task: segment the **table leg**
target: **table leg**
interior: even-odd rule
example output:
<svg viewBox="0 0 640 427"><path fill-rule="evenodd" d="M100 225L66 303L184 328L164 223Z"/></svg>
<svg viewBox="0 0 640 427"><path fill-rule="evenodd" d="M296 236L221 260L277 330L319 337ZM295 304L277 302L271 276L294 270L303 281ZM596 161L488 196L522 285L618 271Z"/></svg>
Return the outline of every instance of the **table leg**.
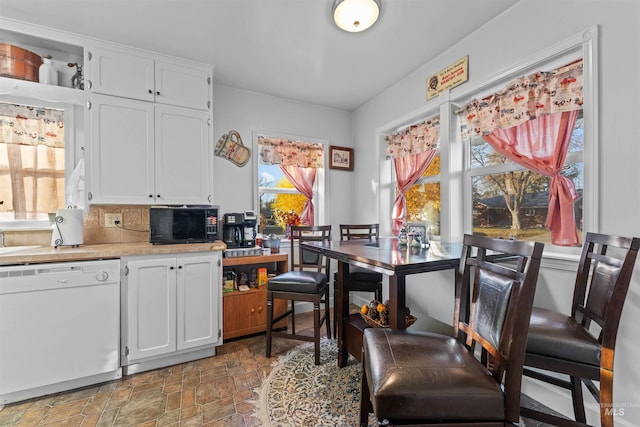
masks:
<svg viewBox="0 0 640 427"><path fill-rule="evenodd" d="M390 328L397 329L405 329L406 288L406 277L404 276L393 275L389 277L389 314L390 318L389 320Z"/></svg>
<svg viewBox="0 0 640 427"><path fill-rule="evenodd" d="M336 297L337 301L334 302L334 310L336 310L337 333L338 347L338 367L345 367L347 363L349 355L345 343L344 336L345 326L344 324L345 318L348 318L349 312L349 299L348 282L346 278L349 273L349 264L344 262L338 262L337 279L337 283L333 284L337 287Z"/></svg>

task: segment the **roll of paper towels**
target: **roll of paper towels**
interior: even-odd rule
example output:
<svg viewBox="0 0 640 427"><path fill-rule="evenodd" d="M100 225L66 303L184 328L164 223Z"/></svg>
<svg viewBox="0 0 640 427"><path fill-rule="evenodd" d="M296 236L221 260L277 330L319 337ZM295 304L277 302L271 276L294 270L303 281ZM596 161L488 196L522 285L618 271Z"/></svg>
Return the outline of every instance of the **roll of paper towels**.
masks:
<svg viewBox="0 0 640 427"><path fill-rule="evenodd" d="M52 240L51 244L56 247L61 246L77 246L83 243L83 211L80 209L58 209L56 215L53 227Z"/></svg>

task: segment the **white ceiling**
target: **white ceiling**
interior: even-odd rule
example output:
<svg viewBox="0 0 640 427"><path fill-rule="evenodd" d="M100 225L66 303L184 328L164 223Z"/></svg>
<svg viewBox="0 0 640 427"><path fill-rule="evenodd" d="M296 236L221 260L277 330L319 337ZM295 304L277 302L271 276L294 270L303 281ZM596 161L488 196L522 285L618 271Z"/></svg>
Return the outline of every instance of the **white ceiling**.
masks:
<svg viewBox="0 0 640 427"><path fill-rule="evenodd" d="M379 22L363 33L347 33L334 26L330 14L333 0L0 0L0 16L19 20L215 65L214 82L235 87L326 106L352 111L436 56L520 0L383 0Z"/></svg>

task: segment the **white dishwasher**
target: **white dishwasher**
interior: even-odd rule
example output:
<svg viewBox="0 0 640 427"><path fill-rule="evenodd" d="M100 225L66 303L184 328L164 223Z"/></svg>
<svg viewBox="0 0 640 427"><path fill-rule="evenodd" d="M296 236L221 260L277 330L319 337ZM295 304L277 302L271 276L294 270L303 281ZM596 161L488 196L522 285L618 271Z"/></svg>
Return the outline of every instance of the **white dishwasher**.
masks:
<svg viewBox="0 0 640 427"><path fill-rule="evenodd" d="M119 378L123 375L119 362L120 300L120 260L101 260L0 267L0 405Z"/></svg>

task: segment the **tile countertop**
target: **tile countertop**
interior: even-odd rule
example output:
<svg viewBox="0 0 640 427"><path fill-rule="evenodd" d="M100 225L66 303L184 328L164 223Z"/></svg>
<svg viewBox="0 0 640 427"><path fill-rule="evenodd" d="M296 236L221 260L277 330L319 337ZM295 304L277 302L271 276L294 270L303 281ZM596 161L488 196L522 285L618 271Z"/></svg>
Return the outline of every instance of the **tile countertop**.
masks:
<svg viewBox="0 0 640 427"><path fill-rule="evenodd" d="M174 244L160 245L153 245L149 243L123 243L88 245L81 245L77 247L66 247L30 246L11 248L0 248L0 265L13 265L58 262L104 259L115 259L125 256L185 253L225 250L226 246L221 240L210 243Z"/></svg>

